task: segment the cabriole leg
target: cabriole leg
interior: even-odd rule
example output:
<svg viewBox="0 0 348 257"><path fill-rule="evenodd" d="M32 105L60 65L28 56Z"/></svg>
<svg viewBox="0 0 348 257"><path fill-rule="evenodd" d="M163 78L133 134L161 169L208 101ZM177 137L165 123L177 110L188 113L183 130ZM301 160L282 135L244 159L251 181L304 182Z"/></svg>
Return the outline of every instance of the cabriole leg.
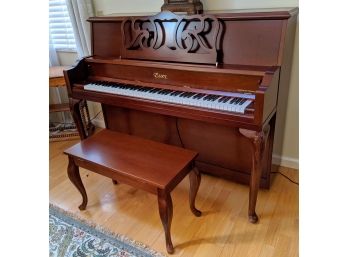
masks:
<svg viewBox="0 0 348 257"><path fill-rule="evenodd" d="M259 219L257 215L255 210L256 206L257 198L262 170L262 159L264 151L265 139L267 138L269 131L269 125L267 125L262 131L258 132L259 131L254 131L243 129L239 129L241 134L248 138L251 143L252 147L252 164L250 181L249 198L249 207L248 211L249 221L252 223L257 223Z"/></svg>
<svg viewBox="0 0 348 257"><path fill-rule="evenodd" d="M162 223L164 228L167 252L171 255L174 251L173 245L171 239L171 234L170 232L173 213L172 199L171 198L170 193L166 192L162 190L158 190L158 198L159 212Z"/></svg>
<svg viewBox="0 0 348 257"><path fill-rule="evenodd" d="M198 217L201 216L201 211L197 210L195 206L195 201L196 197L200 184L201 179L201 175L199 171L195 166L192 171L191 171L189 175L190 183L189 200L190 204L190 208L193 214Z"/></svg>
<svg viewBox="0 0 348 257"><path fill-rule="evenodd" d="M69 162L67 170L68 176L70 180L75 186L81 194L83 200L80 206L79 207L80 210L85 210L86 208L87 203L88 199L87 196L86 191L82 182L80 175L78 166L75 163L73 157L69 156Z"/></svg>

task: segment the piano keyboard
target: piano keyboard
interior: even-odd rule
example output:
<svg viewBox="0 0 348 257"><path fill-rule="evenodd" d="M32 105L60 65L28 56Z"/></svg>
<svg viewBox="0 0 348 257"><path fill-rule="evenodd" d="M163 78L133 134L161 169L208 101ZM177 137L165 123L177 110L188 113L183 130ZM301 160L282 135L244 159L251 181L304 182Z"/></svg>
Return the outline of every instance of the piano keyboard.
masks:
<svg viewBox="0 0 348 257"><path fill-rule="evenodd" d="M108 93L119 95L158 101L169 103L192 106L224 111L240 113L244 114L246 109L253 101L247 98L207 94L164 89L149 87L137 86L133 85L101 81L95 82L84 85L84 89L87 90ZM240 93L235 95L241 95Z"/></svg>

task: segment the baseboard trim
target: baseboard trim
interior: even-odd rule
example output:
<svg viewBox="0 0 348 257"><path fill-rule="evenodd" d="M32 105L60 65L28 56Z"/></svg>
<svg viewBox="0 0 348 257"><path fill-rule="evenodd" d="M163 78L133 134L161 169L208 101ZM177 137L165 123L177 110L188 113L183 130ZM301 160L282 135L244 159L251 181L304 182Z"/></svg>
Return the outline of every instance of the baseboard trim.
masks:
<svg viewBox="0 0 348 257"><path fill-rule="evenodd" d="M275 154L272 155L272 160L273 164L280 165L278 166L286 167L299 170L299 161L298 159L285 156L282 156Z"/></svg>
<svg viewBox="0 0 348 257"><path fill-rule="evenodd" d="M273 154L272 159L273 164L294 169L299 169L299 160L297 159L285 156L281 156L276 154ZM105 126L104 119L99 119L97 118L92 121L92 122L95 126L101 128L105 128Z"/></svg>

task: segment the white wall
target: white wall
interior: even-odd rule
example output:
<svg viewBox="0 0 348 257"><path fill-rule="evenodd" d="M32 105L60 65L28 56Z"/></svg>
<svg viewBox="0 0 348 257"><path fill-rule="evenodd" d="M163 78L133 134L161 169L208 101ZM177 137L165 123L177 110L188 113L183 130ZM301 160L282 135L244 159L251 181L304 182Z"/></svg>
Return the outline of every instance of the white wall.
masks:
<svg viewBox="0 0 348 257"><path fill-rule="evenodd" d="M298 27L297 27L295 43L292 70L289 93L287 112L285 119L284 138L275 137L274 153L275 157L273 162L280 163L284 166L298 168L299 144L299 131L298 133L299 124L298 120L299 114L299 88L298 55L299 51L298 34ZM122 13L132 14L133 13L152 13L159 12L163 1L159 0L93 0L97 16L106 15L114 15ZM217 10L257 8L295 7L298 6L298 0L201 0L205 10ZM69 63L77 57L70 53L59 54L60 59L65 66L73 63ZM92 108L95 114L98 112L98 106L94 105ZM278 126L277 129L283 129Z"/></svg>

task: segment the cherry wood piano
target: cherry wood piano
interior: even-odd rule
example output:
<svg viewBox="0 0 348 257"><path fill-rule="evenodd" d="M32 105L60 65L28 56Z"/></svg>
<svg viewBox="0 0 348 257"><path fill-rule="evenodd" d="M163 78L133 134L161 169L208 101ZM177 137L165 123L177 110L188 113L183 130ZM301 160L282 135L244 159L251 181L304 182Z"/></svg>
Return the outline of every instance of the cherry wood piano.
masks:
<svg viewBox="0 0 348 257"><path fill-rule="evenodd" d="M250 185L249 204L249 221L255 223L258 219L255 209L259 185L266 188L270 187L270 173L272 162L272 151L278 102L286 100L289 81L293 45L298 9L294 8L270 10L208 12L192 15L180 15L165 11L152 16L100 17L89 18L92 31L92 55L84 58L74 67L65 71L65 75L73 118L78 125L81 139L86 138L78 108L78 104L82 99L101 103L106 127L108 129L194 150L200 153L195 164L201 171Z"/></svg>

